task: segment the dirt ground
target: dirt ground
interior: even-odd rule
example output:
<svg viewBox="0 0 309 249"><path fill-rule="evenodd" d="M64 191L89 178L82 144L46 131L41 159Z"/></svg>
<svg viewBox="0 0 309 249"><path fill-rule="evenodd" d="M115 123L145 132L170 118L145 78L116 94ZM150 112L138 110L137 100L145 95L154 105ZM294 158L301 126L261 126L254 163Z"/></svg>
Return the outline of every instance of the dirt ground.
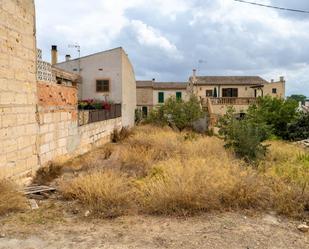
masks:
<svg viewBox="0 0 309 249"><path fill-rule="evenodd" d="M111 249L138 248L142 249L159 248L182 248L195 249L200 248L221 249L225 248L232 249L240 248L247 249L309 249L309 233L303 233L297 230L298 221L294 221L268 214L228 213L213 213L187 218L179 218L144 216L128 216L110 220L94 219L71 215L55 218L56 212L40 209L31 216L27 214L12 215L1 219L0 234L4 237L0 239L0 249L67 249L71 248L77 249L102 248Z"/></svg>

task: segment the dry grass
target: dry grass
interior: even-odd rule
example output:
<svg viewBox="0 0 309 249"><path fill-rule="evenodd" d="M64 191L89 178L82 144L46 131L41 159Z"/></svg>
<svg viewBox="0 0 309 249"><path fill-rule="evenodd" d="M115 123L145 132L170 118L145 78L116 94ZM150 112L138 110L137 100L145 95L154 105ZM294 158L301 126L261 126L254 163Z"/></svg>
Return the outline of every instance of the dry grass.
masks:
<svg viewBox="0 0 309 249"><path fill-rule="evenodd" d="M111 171L99 172L90 174L85 176L81 176L68 183L64 183L61 188L64 196L69 199L77 199L87 207L93 213L101 217L110 218L126 214L131 207L132 196L129 179L118 173Z"/></svg>
<svg viewBox="0 0 309 249"><path fill-rule="evenodd" d="M120 161L121 167L111 171L94 173L90 175L77 178L63 186L64 196L78 200L99 215L106 217L112 217L128 213L137 207L139 212L154 214L170 214L184 215L213 210L235 210L240 209L273 210L281 214L292 216L304 216L309 209L309 181L308 177L309 157L304 150L289 144L280 142L271 142L270 152L266 160L259 165L258 169L253 169L243 161L237 159L233 153L224 149L224 143L217 137L206 137L189 133L177 133L168 128L160 128L149 126L137 127L132 136L122 142L121 146Z"/></svg>
<svg viewBox="0 0 309 249"><path fill-rule="evenodd" d="M63 167L63 166L54 162L49 162L47 165L38 169L33 180L33 183L41 185L45 185L50 183L51 182L55 179L62 175Z"/></svg>
<svg viewBox="0 0 309 249"><path fill-rule="evenodd" d="M17 188L15 184L6 180L0 180L0 216L12 212L24 210L27 206L26 202L26 198L19 192L18 193Z"/></svg>

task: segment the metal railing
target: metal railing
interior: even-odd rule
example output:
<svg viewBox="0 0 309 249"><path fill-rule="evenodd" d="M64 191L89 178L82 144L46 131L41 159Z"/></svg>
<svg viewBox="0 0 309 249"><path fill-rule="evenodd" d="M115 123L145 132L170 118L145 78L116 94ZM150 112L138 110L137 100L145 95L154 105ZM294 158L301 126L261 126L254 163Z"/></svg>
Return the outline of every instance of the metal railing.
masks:
<svg viewBox="0 0 309 249"><path fill-rule="evenodd" d="M118 118L122 116L121 109L121 104L111 104L110 108L108 109L85 110L79 110L78 113L78 125L80 126L88 124L107 120L112 119Z"/></svg>

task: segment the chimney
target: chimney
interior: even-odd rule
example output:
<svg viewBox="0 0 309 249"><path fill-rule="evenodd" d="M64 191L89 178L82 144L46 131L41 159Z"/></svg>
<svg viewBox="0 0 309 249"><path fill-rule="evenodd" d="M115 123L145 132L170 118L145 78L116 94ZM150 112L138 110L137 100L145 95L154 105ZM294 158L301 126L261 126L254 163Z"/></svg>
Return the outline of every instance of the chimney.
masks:
<svg viewBox="0 0 309 249"><path fill-rule="evenodd" d="M284 76L280 76L280 82L284 83L285 81L285 80Z"/></svg>
<svg viewBox="0 0 309 249"><path fill-rule="evenodd" d="M52 45L51 52L51 64L54 65L58 63L58 54L57 47L56 45Z"/></svg>
<svg viewBox="0 0 309 249"><path fill-rule="evenodd" d="M196 75L196 71L198 70L194 69L193 70L193 76L195 79Z"/></svg>
<svg viewBox="0 0 309 249"><path fill-rule="evenodd" d="M197 70L195 69L193 69L193 72L192 79L194 85L196 82L196 74Z"/></svg>
<svg viewBox="0 0 309 249"><path fill-rule="evenodd" d="M65 57L65 61L67 62L70 61L71 57L71 55L67 54Z"/></svg>

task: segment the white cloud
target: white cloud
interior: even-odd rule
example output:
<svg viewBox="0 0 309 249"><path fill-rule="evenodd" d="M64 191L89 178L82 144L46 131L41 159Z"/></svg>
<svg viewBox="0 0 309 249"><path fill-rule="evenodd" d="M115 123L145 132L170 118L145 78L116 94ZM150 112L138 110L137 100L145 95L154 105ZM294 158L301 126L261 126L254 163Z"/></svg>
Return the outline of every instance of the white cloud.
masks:
<svg viewBox="0 0 309 249"><path fill-rule="evenodd" d="M176 58L180 59L181 57L180 53L175 45L162 35L161 35L159 31L148 25L139 20L132 20L131 22L132 26L135 31L137 35L138 42L142 45L144 45L152 47L158 47L164 50L169 54L167 55L173 56Z"/></svg>
<svg viewBox="0 0 309 249"><path fill-rule="evenodd" d="M161 80L186 80L192 68L197 66L199 59L207 60L207 64L200 65L200 72L208 75L217 74L258 74L269 78L277 78L281 75L286 75L288 82L288 92L305 92L309 96L309 77L307 73L309 52L309 18L297 18L293 15L266 8L239 3L231 0L87 0L36 0L37 10L37 23L38 45L46 51L50 50L50 44L58 44L61 55L73 52L68 50L67 44L78 42L82 47L82 55L119 46L123 46L129 54L138 76L153 75ZM292 8L294 3L284 0L282 4ZM309 7L308 1L299 0L300 5L294 7L301 8L301 3ZM272 0L262 0L267 4L276 2Z"/></svg>

